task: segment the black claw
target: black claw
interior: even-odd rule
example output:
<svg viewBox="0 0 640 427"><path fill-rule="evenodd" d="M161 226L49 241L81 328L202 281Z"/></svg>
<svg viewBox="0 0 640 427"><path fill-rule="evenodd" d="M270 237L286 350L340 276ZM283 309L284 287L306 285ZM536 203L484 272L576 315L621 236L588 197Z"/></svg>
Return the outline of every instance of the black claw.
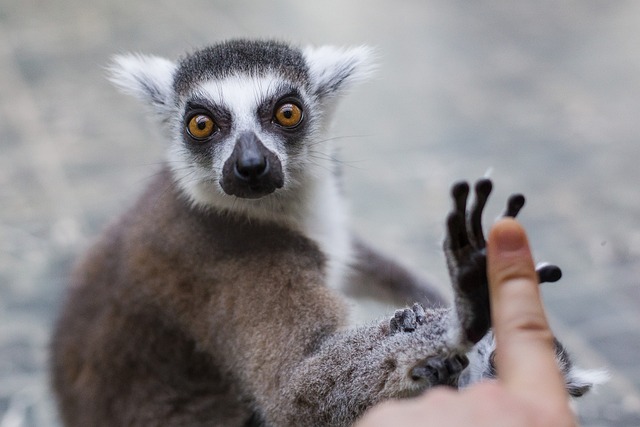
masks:
<svg viewBox="0 0 640 427"><path fill-rule="evenodd" d="M558 266L549 264L545 264L536 268L536 272L538 275L539 283L551 283L556 282L561 279L562 275L562 271Z"/></svg>
<svg viewBox="0 0 640 427"><path fill-rule="evenodd" d="M524 195L520 194L514 194L509 197L506 210L503 216L507 217L511 217L515 218L523 207L525 203L525 199Z"/></svg>

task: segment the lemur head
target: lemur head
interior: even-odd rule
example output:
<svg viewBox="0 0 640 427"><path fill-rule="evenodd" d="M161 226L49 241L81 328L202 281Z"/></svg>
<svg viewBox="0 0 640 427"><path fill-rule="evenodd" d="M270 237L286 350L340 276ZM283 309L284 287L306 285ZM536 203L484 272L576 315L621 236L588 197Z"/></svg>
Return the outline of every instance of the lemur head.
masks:
<svg viewBox="0 0 640 427"><path fill-rule="evenodd" d="M273 41L232 40L211 46L188 55L177 63L158 57L134 55L117 56L111 69L111 78L119 87L150 104L165 124L170 135L169 161L180 188L196 205L246 209L252 205L278 206L278 202L299 198L314 176L332 167L322 163L332 157L324 133L336 99L353 83L366 77L371 71L370 50L365 47L346 49L327 47L301 49Z"/></svg>

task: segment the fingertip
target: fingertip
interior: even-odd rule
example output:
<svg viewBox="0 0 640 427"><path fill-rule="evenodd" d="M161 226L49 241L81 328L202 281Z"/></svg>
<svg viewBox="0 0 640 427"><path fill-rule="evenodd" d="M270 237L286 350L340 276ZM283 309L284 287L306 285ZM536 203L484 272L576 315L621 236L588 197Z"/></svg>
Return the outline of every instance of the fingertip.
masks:
<svg viewBox="0 0 640 427"><path fill-rule="evenodd" d="M487 250L488 272L491 284L501 283L508 279L517 277L528 278L535 278L537 283L537 278L527 236L523 227L514 218L503 218L496 223L492 228L487 243Z"/></svg>
<svg viewBox="0 0 640 427"><path fill-rule="evenodd" d="M528 246L527 237L524 228L520 225L518 221L510 217L506 217L497 221L492 228L489 237L489 244L493 243L493 246L500 252L509 252L518 251Z"/></svg>
<svg viewBox="0 0 640 427"><path fill-rule="evenodd" d="M539 293L538 280L525 231L517 221L511 218L504 218L497 222L492 229L488 240L487 260L493 325L497 344L497 366L499 377L508 384L518 388L528 387L537 391L564 392L563 383L557 379L559 374L552 349L553 335L549 327Z"/></svg>

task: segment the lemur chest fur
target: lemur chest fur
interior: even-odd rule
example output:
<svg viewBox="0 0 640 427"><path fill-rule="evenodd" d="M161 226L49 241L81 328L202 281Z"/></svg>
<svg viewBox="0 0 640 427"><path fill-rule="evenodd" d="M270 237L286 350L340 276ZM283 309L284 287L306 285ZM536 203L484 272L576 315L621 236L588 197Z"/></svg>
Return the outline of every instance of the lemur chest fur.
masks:
<svg viewBox="0 0 640 427"><path fill-rule="evenodd" d="M185 316L200 324L204 319L196 320L203 313L212 311L231 318L243 317L245 312L267 313L277 305L276 299L284 297L297 304L296 295L307 292L331 295L325 284L327 258L316 242L297 231L271 222L250 220L221 212L191 206L174 187L170 171L164 169L133 210L125 216L117 232L126 251L126 259L121 278L122 286L130 287L132 292L141 291L151 299L176 312L177 319ZM206 301L209 306L200 306Z"/></svg>

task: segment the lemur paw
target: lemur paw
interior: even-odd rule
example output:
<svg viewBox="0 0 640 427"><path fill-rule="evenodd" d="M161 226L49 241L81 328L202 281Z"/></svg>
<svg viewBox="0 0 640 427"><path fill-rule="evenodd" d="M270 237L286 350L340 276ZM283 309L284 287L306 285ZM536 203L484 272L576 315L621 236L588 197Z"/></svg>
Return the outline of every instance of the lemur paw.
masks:
<svg viewBox="0 0 640 427"><path fill-rule="evenodd" d="M447 385L456 387L458 383L458 379L463 370L468 366L469 362L468 358L464 355L458 354L431 357L421 362L411 369L410 373L412 381L425 382L427 386L432 387L438 385Z"/></svg>
<svg viewBox="0 0 640 427"><path fill-rule="evenodd" d="M393 334L401 332L414 332L417 326L425 323L425 310L420 304L416 303L410 308L396 310L394 316L390 321L390 334Z"/></svg>
<svg viewBox="0 0 640 427"><path fill-rule="evenodd" d="M474 202L467 211L467 201L470 189L468 182L459 182L452 187L451 195L455 206L447 218L447 233L444 245L444 250L453 287L456 311L466 342L474 345L486 334L490 327L490 312L487 275L486 274L486 243L482 227L482 215L485 205L492 190L492 182L488 179L482 179L476 182L474 190ZM542 263L537 270L540 282L550 282L559 280L562 271L556 266ZM504 216L515 217L524 205L526 199L520 194L514 194L508 200Z"/></svg>

